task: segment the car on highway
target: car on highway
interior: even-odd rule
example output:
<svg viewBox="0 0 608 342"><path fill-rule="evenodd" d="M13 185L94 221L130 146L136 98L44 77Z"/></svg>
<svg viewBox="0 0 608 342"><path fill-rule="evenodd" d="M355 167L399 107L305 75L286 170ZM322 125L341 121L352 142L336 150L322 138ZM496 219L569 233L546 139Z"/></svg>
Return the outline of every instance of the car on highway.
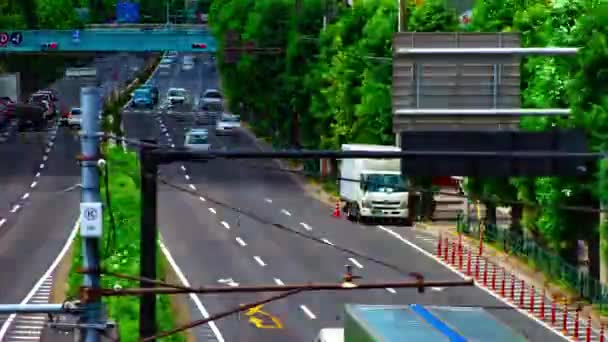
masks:
<svg viewBox="0 0 608 342"><path fill-rule="evenodd" d="M131 101L131 108L139 108L154 109L154 102L152 92L147 88L139 88L134 91L132 100Z"/></svg>
<svg viewBox="0 0 608 342"><path fill-rule="evenodd" d="M2 111L4 112L6 116L9 120L15 118L15 102L8 97L0 97L0 103L3 107Z"/></svg>
<svg viewBox="0 0 608 342"><path fill-rule="evenodd" d="M194 57L191 55L187 55L183 57L182 66L182 71L191 71L194 67L195 63L194 61Z"/></svg>
<svg viewBox="0 0 608 342"><path fill-rule="evenodd" d="M186 106L190 103L188 91L184 88L180 88L174 87L176 88L170 88L167 92L167 103L169 109L182 108Z"/></svg>
<svg viewBox="0 0 608 342"><path fill-rule="evenodd" d="M178 52L176 51L170 51L166 54L165 58L166 58L174 62L176 61L178 56Z"/></svg>
<svg viewBox="0 0 608 342"><path fill-rule="evenodd" d="M201 102L199 102L201 106L206 103L222 103L223 101L223 97L221 93L218 89L217 89L210 88L205 90L201 96L200 101Z"/></svg>
<svg viewBox="0 0 608 342"><path fill-rule="evenodd" d="M28 100L28 104L36 104L45 107L45 117L49 118L50 117L58 114L58 109L53 98L54 98L50 93L46 92L37 92L32 94Z"/></svg>
<svg viewBox="0 0 608 342"><path fill-rule="evenodd" d="M209 136L208 129L204 128L193 128L186 132L184 143L184 147L196 151L205 151L210 149Z"/></svg>
<svg viewBox="0 0 608 342"><path fill-rule="evenodd" d="M217 117L224 112L224 105L220 102L204 102L200 101L199 104L199 110L196 114L196 123L200 125L207 124L211 124L216 121Z"/></svg>
<svg viewBox="0 0 608 342"><path fill-rule="evenodd" d="M159 100L159 90L157 86L150 84L146 84L141 86L137 89L146 89L150 91L152 98L153 102L155 105L158 104Z"/></svg>
<svg viewBox="0 0 608 342"><path fill-rule="evenodd" d="M81 126L82 116L82 112L81 108L79 108L75 107L70 109L67 116L64 124L73 129L80 128Z"/></svg>
<svg viewBox="0 0 608 342"><path fill-rule="evenodd" d="M222 135L231 134L241 127L240 116L232 114L224 113L218 119L216 125L216 135Z"/></svg>

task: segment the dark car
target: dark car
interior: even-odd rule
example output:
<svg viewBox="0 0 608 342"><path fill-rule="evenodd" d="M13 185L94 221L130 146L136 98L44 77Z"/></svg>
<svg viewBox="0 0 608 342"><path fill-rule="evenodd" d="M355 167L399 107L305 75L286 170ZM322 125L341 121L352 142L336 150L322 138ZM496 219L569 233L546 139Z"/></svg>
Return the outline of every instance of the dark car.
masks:
<svg viewBox="0 0 608 342"><path fill-rule="evenodd" d="M9 119L14 119L15 117L15 102L13 101L8 97L0 97L0 105L2 105L3 109L3 111L8 118Z"/></svg>

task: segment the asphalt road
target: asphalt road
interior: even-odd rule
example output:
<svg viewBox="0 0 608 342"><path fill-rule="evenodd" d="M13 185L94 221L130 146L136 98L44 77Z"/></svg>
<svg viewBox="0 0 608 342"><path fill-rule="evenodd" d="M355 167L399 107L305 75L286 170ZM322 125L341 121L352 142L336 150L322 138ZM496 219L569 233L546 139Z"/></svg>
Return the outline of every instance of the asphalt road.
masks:
<svg viewBox="0 0 608 342"><path fill-rule="evenodd" d="M79 153L80 148L79 139L66 128L59 128L56 132L53 130L33 137L31 132L21 136L14 134L11 139L0 145L0 215L0 219L4 219L0 229L0 303L19 303L50 265L63 246L78 216L79 190L68 192L63 191L80 182L80 172L74 157ZM87 83L63 79L51 86L56 89L63 104L68 107L79 105L79 88ZM115 55L97 62L97 65L105 66L123 62ZM131 60L123 65L143 64L141 60ZM53 134L56 134L52 147L44 143L50 139ZM13 213L9 211L16 203L20 208ZM106 88L111 80L104 79ZM121 76L129 76L126 72ZM0 324L4 317L0 316Z"/></svg>
<svg viewBox="0 0 608 342"><path fill-rule="evenodd" d="M461 280L458 276L410 245L396 239L378 227L354 224L344 219L331 217L332 209L305 194L290 175L268 169L278 167L273 161L255 161L215 160L202 164L185 163L162 167L161 174L178 185L197 188L203 199L161 185L159 197L159 224L165 243L185 275L193 285L216 285L229 279L242 285L317 282L340 282L347 263L352 265L355 273L370 282L407 280L410 272L422 273L428 280ZM282 329L255 328L246 314L236 315L216 322L225 341L311 341L322 327L343 327L343 304L348 303L385 304L409 304L413 303L443 305L484 306L498 319L532 341L547 341L558 340L557 336L477 288L432 288L422 295L413 289L384 289L369 291L303 293L264 306L262 310L281 321ZM157 120L152 113L130 113L124 116L128 136L138 138L156 138L160 143L182 145L184 131L192 125L188 120L179 122L173 116L163 115ZM176 68L170 78L153 77L163 94L168 87L186 87L196 96L207 87L217 87L217 78L199 63L193 71L183 72ZM209 295L200 297L208 311L216 313L267 297L264 293L238 295ZM254 141L243 132L234 136L220 137L211 134L212 148L242 149L256 149ZM265 221L279 223L327 241L323 244L307 240L214 203L211 199L248 211ZM429 238L406 227L389 227L424 249L432 251L434 247ZM390 263L396 267L391 269L360 256L351 256L330 246L335 244ZM200 341L213 341L209 330L197 330ZM259 313L252 315L269 325L277 326L268 316ZM168 135L160 134L162 125L167 125Z"/></svg>

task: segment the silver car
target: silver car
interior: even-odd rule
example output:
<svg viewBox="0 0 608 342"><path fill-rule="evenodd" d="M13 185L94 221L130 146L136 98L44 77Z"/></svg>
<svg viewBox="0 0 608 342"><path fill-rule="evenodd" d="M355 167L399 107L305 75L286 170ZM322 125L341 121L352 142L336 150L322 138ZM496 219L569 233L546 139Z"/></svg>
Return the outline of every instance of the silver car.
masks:
<svg viewBox="0 0 608 342"><path fill-rule="evenodd" d="M184 147L185 147L194 151L206 151L210 149L209 136L208 129L202 128L196 128L188 131L186 134L184 142Z"/></svg>

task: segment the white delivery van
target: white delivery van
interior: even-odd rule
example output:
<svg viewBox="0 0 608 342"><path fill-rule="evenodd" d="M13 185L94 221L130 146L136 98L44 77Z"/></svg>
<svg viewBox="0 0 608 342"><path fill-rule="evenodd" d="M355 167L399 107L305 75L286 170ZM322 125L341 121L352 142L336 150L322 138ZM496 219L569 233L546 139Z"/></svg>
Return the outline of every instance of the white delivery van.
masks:
<svg viewBox="0 0 608 342"><path fill-rule="evenodd" d="M368 219L387 219L396 220L402 223L408 223L408 194L405 181L401 174L401 159L342 159L340 165L340 198L345 204L343 208L349 220L358 221ZM342 151L401 151L399 147L393 146L358 144L342 144Z"/></svg>

